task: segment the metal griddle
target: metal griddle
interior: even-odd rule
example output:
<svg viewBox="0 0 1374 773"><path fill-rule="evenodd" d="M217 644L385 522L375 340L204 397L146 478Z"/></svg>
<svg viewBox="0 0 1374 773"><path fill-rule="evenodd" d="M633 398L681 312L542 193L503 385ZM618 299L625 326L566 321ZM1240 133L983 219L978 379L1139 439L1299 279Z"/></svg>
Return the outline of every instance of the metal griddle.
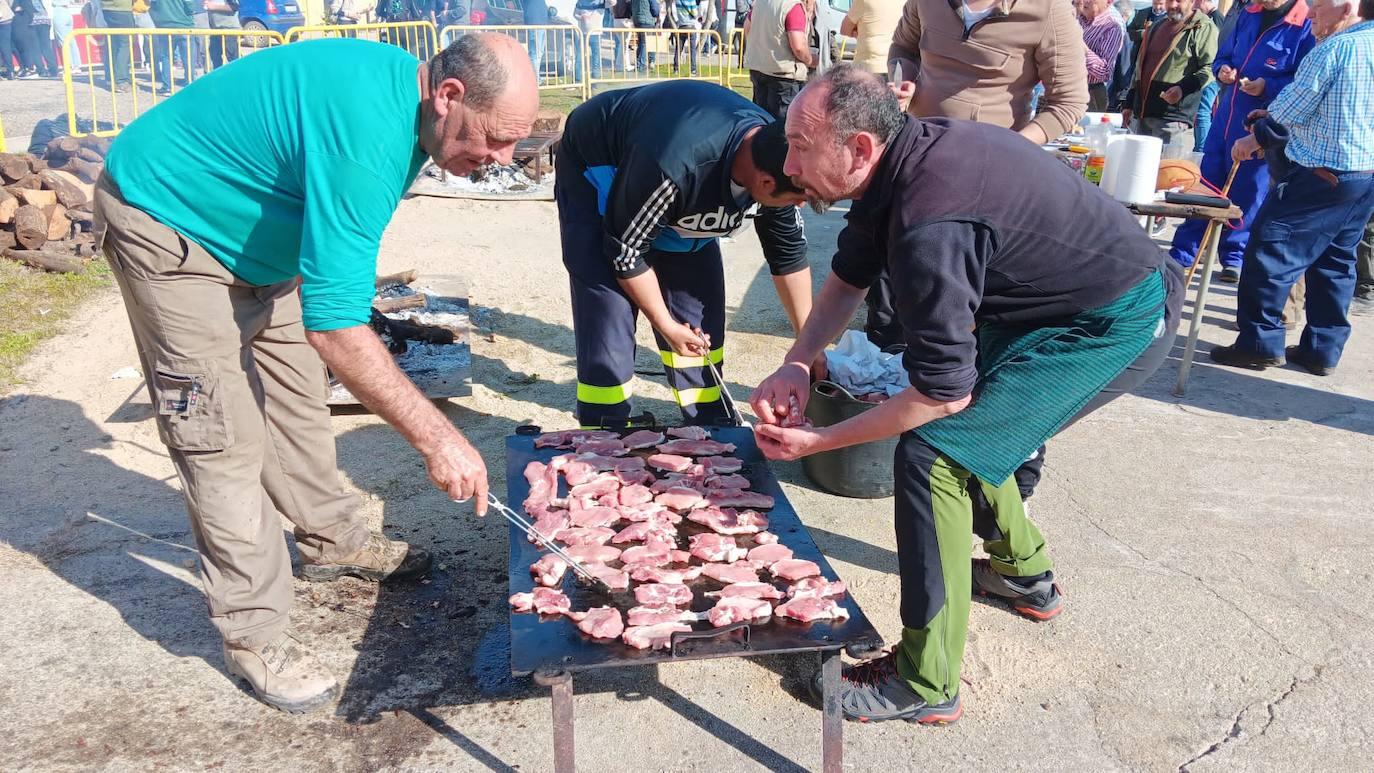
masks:
<svg viewBox="0 0 1374 773"><path fill-rule="evenodd" d="M741 623L714 629L705 621L692 624L693 632L676 633L668 650L636 650L620 641L594 640L582 633L568 617L510 613L512 673L517 676L533 675L536 682L553 688L555 771L574 770L572 688L572 675L579 671L726 657L819 652L822 658L824 771L841 771L843 722L838 702L841 649L856 657L870 657L881 648L883 640L848 593L836 601L850 613L847 620L804 623L775 617L764 623ZM794 558L815 561L827 581L839 579L796 514L754 442L752 430L741 427L711 427L711 438L736 445L734 455L745 464L740 473L750 480L752 490L773 496L776 505L766 512L770 531L794 552ZM522 473L530 461L546 462L567 450L534 448L533 439L542 432L539 427L523 426L507 439L507 501L515 508L527 498L529 487ZM624 611L636 605L632 588L610 594L578 582L570 571L560 587L576 610L609 605ZM536 586L528 568L542 556L542 551L513 526L510 538L509 580L511 593L530 591ZM704 576L688 584L694 593L691 611L705 611L715 603L703 594L723 586ZM677 526L682 537L710 530L685 519ZM738 536L740 544L751 547L753 542ZM653 449L631 453L648 456Z"/></svg>

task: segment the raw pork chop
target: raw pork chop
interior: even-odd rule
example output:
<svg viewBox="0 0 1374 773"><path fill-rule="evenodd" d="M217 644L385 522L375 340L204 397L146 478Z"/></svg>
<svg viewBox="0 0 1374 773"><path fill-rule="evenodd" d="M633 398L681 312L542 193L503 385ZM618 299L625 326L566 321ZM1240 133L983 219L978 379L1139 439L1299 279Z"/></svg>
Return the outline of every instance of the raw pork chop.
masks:
<svg viewBox="0 0 1374 773"><path fill-rule="evenodd" d="M682 569L669 569L645 566L632 569L630 573L632 578L638 582L677 585L694 580L703 574L704 568L699 566ZM757 573L751 579L757 579Z"/></svg>
<svg viewBox="0 0 1374 773"><path fill-rule="evenodd" d="M568 512L558 510L549 512L536 518L532 526L533 530L548 539L554 539L558 533L567 529L569 525ZM530 542L536 542L532 538Z"/></svg>
<svg viewBox="0 0 1374 773"><path fill-rule="evenodd" d="M708 476L705 480L706 487L709 489L747 489L751 486L749 479L739 474L716 474Z"/></svg>
<svg viewBox="0 0 1374 773"><path fill-rule="evenodd" d="M735 457L715 456L707 456L696 460L706 474L722 474L738 472L743 468L743 461Z"/></svg>
<svg viewBox="0 0 1374 773"><path fill-rule="evenodd" d="M787 592L788 598L797 598L810 597L817 598L842 597L847 593L847 587L843 581L828 582L823 577L811 576L797 581L790 586Z"/></svg>
<svg viewBox="0 0 1374 773"><path fill-rule="evenodd" d="M537 437L534 442L535 448L544 448L548 447L565 448L588 441L614 439L618 437L614 432L603 430L564 430L564 431L545 433Z"/></svg>
<svg viewBox="0 0 1374 773"><path fill-rule="evenodd" d="M662 506L654 503L647 503L642 505L622 506L619 509L624 520L631 522L653 521L674 526L682 521L682 516L668 510Z"/></svg>
<svg viewBox="0 0 1374 773"><path fill-rule="evenodd" d="M676 438L691 440L707 440L709 435L706 429L700 426L692 425L677 427L669 427L666 431L668 436Z"/></svg>
<svg viewBox="0 0 1374 773"><path fill-rule="evenodd" d="M694 511L688 515L688 519L706 526L718 534L735 535L758 533L768 528L768 519L755 511L738 512L732 509L722 509L708 506Z"/></svg>
<svg viewBox="0 0 1374 773"><path fill-rule="evenodd" d="M707 597L722 598L740 597L758 599L779 599L784 598L784 593L769 583L757 582L742 582L728 585L719 591L705 593Z"/></svg>
<svg viewBox="0 0 1374 773"><path fill-rule="evenodd" d="M670 647L672 633L683 631L690 631L692 627L681 623L661 623L656 625L631 627L624 632L622 639L627 645L639 649L661 649Z"/></svg>
<svg viewBox="0 0 1374 773"><path fill-rule="evenodd" d="M579 563L607 563L617 560L621 555L620 549L600 544L582 544L565 547L566 553Z"/></svg>
<svg viewBox="0 0 1374 773"><path fill-rule="evenodd" d="M559 585L565 573L569 568L566 562L560 557L551 553L543 556L531 566L531 572L538 584L547 587L555 587Z"/></svg>
<svg viewBox="0 0 1374 773"><path fill-rule="evenodd" d="M701 559L706 562L717 562L732 563L746 556L748 551L737 546L733 537L709 533L692 535L689 541L691 555Z"/></svg>
<svg viewBox="0 0 1374 773"><path fill-rule="evenodd" d="M753 536L757 545L764 545L777 544L779 540L778 536L772 532L762 531Z"/></svg>
<svg viewBox="0 0 1374 773"><path fill-rule="evenodd" d="M621 441L627 448L633 450L649 448L653 447L664 441L664 434L648 430L640 430L625 436Z"/></svg>
<svg viewBox="0 0 1374 773"><path fill-rule="evenodd" d="M767 568L774 577L789 581L799 580L807 577L820 575L820 570L818 565L812 561L796 559L786 559L775 563Z"/></svg>
<svg viewBox="0 0 1374 773"><path fill-rule="evenodd" d="M669 605L680 606L690 604L692 600L692 590L684 585L676 584L652 583L637 586L634 590L635 599L639 604L647 606L665 606Z"/></svg>
<svg viewBox="0 0 1374 773"><path fill-rule="evenodd" d="M768 601L764 600L736 596L723 598L708 612L707 618L714 627L721 627L743 621L751 621L765 619L772 615L772 606Z"/></svg>
<svg viewBox="0 0 1374 773"><path fill-rule="evenodd" d="M560 470L569 486L583 485L590 482L596 478L598 473L596 466L584 461L574 459L561 466Z"/></svg>
<svg viewBox="0 0 1374 773"><path fill-rule="evenodd" d="M672 526L656 521L651 520L632 524L620 530L611 541L615 544L644 541L652 539L659 542L674 541L676 537L676 531Z"/></svg>
<svg viewBox="0 0 1374 773"><path fill-rule="evenodd" d="M758 582L758 573L752 564L739 563L731 564L709 563L699 568L702 574L726 585L745 582Z"/></svg>
<svg viewBox="0 0 1374 773"><path fill-rule="evenodd" d="M619 510L609 507L594 506L572 512L570 518L570 525L574 527L586 527L590 528L610 526L622 519Z"/></svg>
<svg viewBox="0 0 1374 773"><path fill-rule="evenodd" d="M663 453L660 453L649 456L647 462L649 466L660 470L676 472L681 472L687 469L693 465L693 461L689 457Z"/></svg>
<svg viewBox="0 0 1374 773"><path fill-rule="evenodd" d="M620 489L618 496L618 501L620 505L630 506L649 503L653 501L654 494L647 486L635 484L637 485L627 485Z"/></svg>
<svg viewBox="0 0 1374 773"><path fill-rule="evenodd" d="M691 490L703 494L707 491L703 479L692 475L676 473L668 473L664 478L658 479L651 484L650 489L652 493L657 494L665 493L675 488Z"/></svg>
<svg viewBox="0 0 1374 773"><path fill-rule="evenodd" d="M775 611L778 616L792 618L805 623L827 619L845 619L849 616L847 610L837 604L833 599L825 598L802 597L793 599L777 607Z"/></svg>
<svg viewBox="0 0 1374 773"><path fill-rule="evenodd" d="M621 560L625 565L646 566L660 566L670 563L672 559L668 552L670 548L661 543L656 542L651 544L631 547L625 550L621 556Z"/></svg>
<svg viewBox="0 0 1374 773"><path fill-rule="evenodd" d="M609 439L588 440L577 445L575 450L579 455L586 454L594 454L604 456L624 456L628 451L627 447L617 438L613 437Z"/></svg>
<svg viewBox="0 0 1374 773"><path fill-rule="evenodd" d="M604 564L597 563L583 564L584 569L590 574L603 582L610 588L614 590L623 590L629 587L630 579L629 574L622 570L612 568Z"/></svg>
<svg viewBox="0 0 1374 773"><path fill-rule="evenodd" d="M671 605L654 607L650 606L636 606L627 611L627 621L630 626L643 626L674 622L693 622L700 619L699 614L681 609Z"/></svg>
<svg viewBox="0 0 1374 773"><path fill-rule="evenodd" d="M672 487L665 492L654 497L654 502L663 506L680 511L694 509L705 502L701 493L693 489L680 487Z"/></svg>
<svg viewBox="0 0 1374 773"><path fill-rule="evenodd" d="M736 448L735 444L717 442L712 440L697 440L677 439L658 445L658 451L662 454L678 454L695 457L702 456L715 456L733 452Z"/></svg>
<svg viewBox="0 0 1374 773"><path fill-rule="evenodd" d="M584 612L567 612L567 616L577 622L577 627L584 633L593 638L610 639L620 638L625 628L620 611L611 607L603 606L590 609Z"/></svg>
<svg viewBox="0 0 1374 773"><path fill-rule="evenodd" d="M558 532L555 537L557 541L569 546L594 544L603 545L614 536L615 531L606 527L572 527Z"/></svg>
<svg viewBox="0 0 1374 773"><path fill-rule="evenodd" d="M752 561L757 561L767 565L793 557L793 551L788 547L778 544L766 544L754 548L748 551L747 558Z"/></svg>
<svg viewBox="0 0 1374 773"><path fill-rule="evenodd" d="M512 607L516 612L527 612L532 610L542 614L557 614L567 612L570 608L570 601L566 595L559 591L550 588L538 587L531 593L515 593L508 599Z"/></svg>
<svg viewBox="0 0 1374 773"><path fill-rule="evenodd" d="M599 473L591 481L570 487L568 494L572 497L597 497L609 493L618 493L621 487L621 483L614 473Z"/></svg>
<svg viewBox="0 0 1374 773"><path fill-rule="evenodd" d="M767 509L772 508L775 503L772 496L748 490L728 489L713 490L707 494L707 501L713 506L722 508L733 507L743 507Z"/></svg>

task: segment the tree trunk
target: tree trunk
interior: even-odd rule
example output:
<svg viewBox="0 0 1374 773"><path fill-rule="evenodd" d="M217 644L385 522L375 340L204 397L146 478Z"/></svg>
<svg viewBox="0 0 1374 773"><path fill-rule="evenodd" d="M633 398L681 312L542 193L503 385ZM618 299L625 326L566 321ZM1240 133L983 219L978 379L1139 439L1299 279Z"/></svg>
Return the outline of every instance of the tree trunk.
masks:
<svg viewBox="0 0 1374 773"><path fill-rule="evenodd" d="M0 225L6 225L13 222L15 213L20 205L19 200L13 195L5 190L0 190Z"/></svg>
<svg viewBox="0 0 1374 773"><path fill-rule="evenodd" d="M18 244L26 249L36 250L42 247L47 241L48 221L40 208L30 205L20 207L15 213L14 224L14 231Z"/></svg>
<svg viewBox="0 0 1374 773"><path fill-rule="evenodd" d="M33 250L4 249L3 255L7 258L38 268L57 273L75 273L81 271L83 264L82 260L52 252Z"/></svg>
<svg viewBox="0 0 1374 773"><path fill-rule="evenodd" d="M0 154L0 178L9 183L17 182L32 173L26 155L14 153Z"/></svg>
<svg viewBox="0 0 1374 773"><path fill-rule="evenodd" d="M46 188L54 192L58 201L69 209L80 206L88 202L88 197L84 190L71 182L59 172L54 170L45 170L38 175Z"/></svg>
<svg viewBox="0 0 1374 773"><path fill-rule="evenodd" d="M70 235L71 222L66 215L66 208L60 204L56 204L53 211L49 215L47 238L51 241L63 241Z"/></svg>

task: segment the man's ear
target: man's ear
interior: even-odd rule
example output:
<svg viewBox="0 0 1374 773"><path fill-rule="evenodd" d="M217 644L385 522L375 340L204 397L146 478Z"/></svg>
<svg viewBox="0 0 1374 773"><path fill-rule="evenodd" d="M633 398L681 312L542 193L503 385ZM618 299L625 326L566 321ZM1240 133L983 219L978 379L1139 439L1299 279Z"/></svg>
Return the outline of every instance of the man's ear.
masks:
<svg viewBox="0 0 1374 773"><path fill-rule="evenodd" d="M760 171L757 179L764 189L764 193L771 198L776 198L778 186L776 178L769 173Z"/></svg>
<svg viewBox="0 0 1374 773"><path fill-rule="evenodd" d="M462 102L465 96L465 85L459 80L455 78L450 78L442 81L432 95L433 105L436 116L444 119L450 111L456 109Z"/></svg>
<svg viewBox="0 0 1374 773"><path fill-rule="evenodd" d="M867 132L859 132L853 137L854 149L854 159L851 171L855 171L862 167L866 168L876 161L876 146L875 137Z"/></svg>

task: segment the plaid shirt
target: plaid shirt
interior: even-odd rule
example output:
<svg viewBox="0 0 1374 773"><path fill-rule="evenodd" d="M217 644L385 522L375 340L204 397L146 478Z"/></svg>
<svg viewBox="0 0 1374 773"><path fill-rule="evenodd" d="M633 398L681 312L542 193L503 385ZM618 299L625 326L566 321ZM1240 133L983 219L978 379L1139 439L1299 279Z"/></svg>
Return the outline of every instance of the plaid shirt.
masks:
<svg viewBox="0 0 1374 773"><path fill-rule="evenodd" d="M1289 160L1309 168L1325 168L1335 171L1374 171L1374 21L1365 21L1328 38L1313 49L1299 66L1293 82L1279 93L1268 108L1271 118L1289 128L1291 133L1286 152Z"/></svg>

